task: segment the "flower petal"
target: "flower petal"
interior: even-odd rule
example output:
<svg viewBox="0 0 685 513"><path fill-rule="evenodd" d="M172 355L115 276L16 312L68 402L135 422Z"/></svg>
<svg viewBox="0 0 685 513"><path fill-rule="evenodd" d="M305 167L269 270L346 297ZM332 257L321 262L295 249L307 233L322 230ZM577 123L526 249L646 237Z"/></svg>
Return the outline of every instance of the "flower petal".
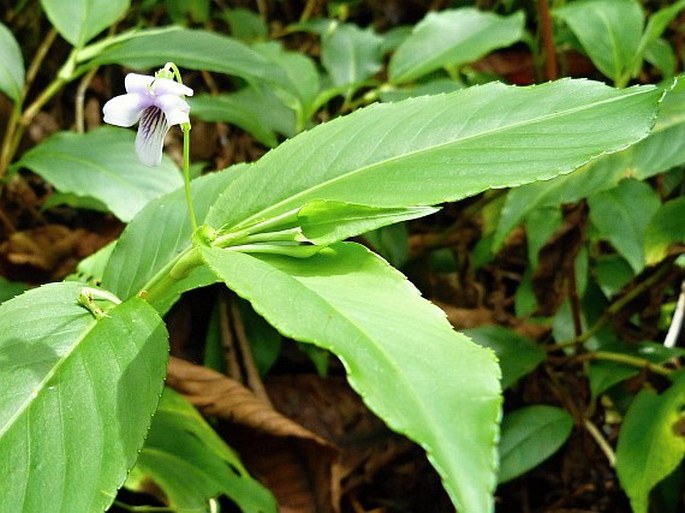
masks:
<svg viewBox="0 0 685 513"><path fill-rule="evenodd" d="M168 95L162 95L155 99L155 105L161 109L165 114L167 123L171 126L189 122L189 115L188 115L190 108L186 101L181 98L180 96Z"/></svg>
<svg viewBox="0 0 685 513"><path fill-rule="evenodd" d="M159 96L165 95L186 96L193 96L194 92L192 89L182 84L170 79L160 78L156 78L152 87L155 94Z"/></svg>
<svg viewBox="0 0 685 513"><path fill-rule="evenodd" d="M118 126L128 127L133 125L139 120L144 109L151 104L151 100L146 96L135 93L129 93L112 98L103 106L104 122Z"/></svg>
<svg viewBox="0 0 685 513"><path fill-rule="evenodd" d="M165 137L170 127L162 110L155 106L150 106L143 111L136 138L136 151L141 162L150 167L158 166L161 161L163 144Z"/></svg>
<svg viewBox="0 0 685 513"><path fill-rule="evenodd" d="M135 73L128 73L125 78L125 90L129 93L137 93L144 94L148 95L150 91L150 85L155 79L154 77Z"/></svg>

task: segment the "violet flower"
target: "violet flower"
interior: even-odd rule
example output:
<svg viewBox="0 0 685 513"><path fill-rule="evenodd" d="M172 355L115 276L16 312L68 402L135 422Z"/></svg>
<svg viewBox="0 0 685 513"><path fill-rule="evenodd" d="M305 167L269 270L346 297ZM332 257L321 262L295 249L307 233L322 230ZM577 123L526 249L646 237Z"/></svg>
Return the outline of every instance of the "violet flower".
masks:
<svg viewBox="0 0 685 513"><path fill-rule="evenodd" d="M137 154L142 163L148 166L157 166L161 161L164 139L171 126L189 123L189 106L183 97L193 95L193 90L188 87L169 78L161 78L131 73L125 77L125 94L112 98L103 106L104 122L118 126L129 127L140 121L135 145Z"/></svg>

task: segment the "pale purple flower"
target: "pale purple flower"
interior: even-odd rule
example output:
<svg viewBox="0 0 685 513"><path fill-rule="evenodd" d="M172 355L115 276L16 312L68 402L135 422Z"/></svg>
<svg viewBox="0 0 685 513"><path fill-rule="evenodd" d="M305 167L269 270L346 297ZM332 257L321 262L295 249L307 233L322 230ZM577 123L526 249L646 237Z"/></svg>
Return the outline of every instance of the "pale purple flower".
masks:
<svg viewBox="0 0 685 513"><path fill-rule="evenodd" d="M110 99L103 107L104 122L118 126L129 127L140 121L136 140L136 151L142 163L148 166L157 166L161 161L164 139L171 126L189 123L189 106L183 97L193 95L193 90L186 86L168 78L157 78L140 74L130 73L125 78L125 94Z"/></svg>

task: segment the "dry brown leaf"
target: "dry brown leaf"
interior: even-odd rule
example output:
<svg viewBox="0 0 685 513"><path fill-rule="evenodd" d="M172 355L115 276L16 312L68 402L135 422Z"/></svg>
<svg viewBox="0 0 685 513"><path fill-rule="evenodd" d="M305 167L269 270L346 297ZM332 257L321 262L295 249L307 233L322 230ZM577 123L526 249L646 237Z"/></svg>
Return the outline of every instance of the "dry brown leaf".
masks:
<svg viewBox="0 0 685 513"><path fill-rule="evenodd" d="M327 441L276 411L241 384L207 368L172 357L169 364L167 384L182 394L205 415L218 417L230 421L231 443L240 453L248 469L274 493L282 512L303 513L335 513L339 511L339 469L337 449Z"/></svg>

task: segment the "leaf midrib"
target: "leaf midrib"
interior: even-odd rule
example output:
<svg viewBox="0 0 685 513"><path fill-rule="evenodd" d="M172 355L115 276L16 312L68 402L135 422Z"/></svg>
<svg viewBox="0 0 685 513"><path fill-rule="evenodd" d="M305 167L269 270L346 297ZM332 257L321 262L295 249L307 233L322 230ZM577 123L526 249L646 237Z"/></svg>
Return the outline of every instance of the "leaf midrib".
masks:
<svg viewBox="0 0 685 513"><path fill-rule="evenodd" d="M278 212L284 205L295 203L297 199L350 177L393 162L418 156L424 153L435 151L450 146L516 129L523 126L538 124L553 119L563 117L595 108L599 106L633 98L639 95L655 92L653 88L639 90L635 94L618 96L565 110L544 115L473 134L458 139L422 148L368 164L338 175L333 178L315 185L286 198L266 208L252 214L235 224L236 228L242 227L257 219L266 218L274 211ZM604 152L597 155L613 153L628 147L631 143L626 144L610 152ZM646 132L643 136L632 142L634 143L643 139L650 133ZM656 112L653 116L652 124L656 116ZM586 162L594 158L590 157Z"/></svg>
<svg viewBox="0 0 685 513"><path fill-rule="evenodd" d="M70 358L74 352L84 341L90 333L98 324L97 320L91 319L81 335L62 356L58 359L45 376L31 392L26 399L9 419L5 425L0 428L0 440L15 424L15 423L35 401L39 400L42 391L44 391L47 384ZM91 315L84 312L84 315Z"/></svg>

